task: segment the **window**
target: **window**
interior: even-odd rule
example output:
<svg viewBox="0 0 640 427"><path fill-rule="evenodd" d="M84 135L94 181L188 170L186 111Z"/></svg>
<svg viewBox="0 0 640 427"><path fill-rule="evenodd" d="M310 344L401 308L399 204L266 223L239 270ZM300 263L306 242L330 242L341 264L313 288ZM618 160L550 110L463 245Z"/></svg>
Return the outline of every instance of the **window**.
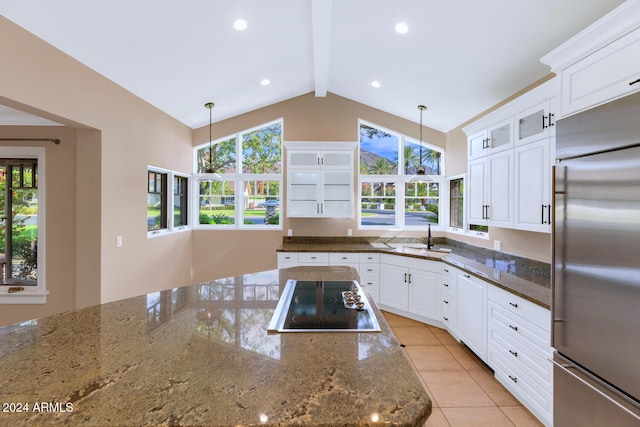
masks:
<svg viewBox="0 0 640 427"><path fill-rule="evenodd" d="M455 177L450 179L449 180L449 227L454 229L457 231L464 231L464 177Z"/></svg>
<svg viewBox="0 0 640 427"><path fill-rule="evenodd" d="M196 147L194 156L198 196L197 223L200 228L234 229L261 229L270 228L281 229L280 211L282 188L282 119L260 126Z"/></svg>
<svg viewBox="0 0 640 427"><path fill-rule="evenodd" d="M2 277L0 284L0 303L45 303L47 293L45 281L45 221L44 215L45 199L45 158L45 149L41 147L0 147L0 273Z"/></svg>
<svg viewBox="0 0 640 427"><path fill-rule="evenodd" d="M381 229L395 228L406 229L425 229L427 224L440 225L440 188L442 179L443 149L411 138L360 120L359 178L360 196L359 228L364 229L374 228ZM411 178L415 176L417 167L422 163L430 180L422 182L412 182Z"/></svg>
<svg viewBox="0 0 640 427"><path fill-rule="evenodd" d="M189 228L188 206L189 202L189 177L181 173L156 167L149 166L147 170L148 181L147 192L147 237L154 237L172 232L185 230Z"/></svg>
<svg viewBox="0 0 640 427"><path fill-rule="evenodd" d="M167 212L167 173L154 170L148 170L148 184L147 207L147 231L158 231L168 229Z"/></svg>
<svg viewBox="0 0 640 427"><path fill-rule="evenodd" d="M174 175L173 182L173 227L177 228L180 227L186 227L188 224L188 179L186 176Z"/></svg>

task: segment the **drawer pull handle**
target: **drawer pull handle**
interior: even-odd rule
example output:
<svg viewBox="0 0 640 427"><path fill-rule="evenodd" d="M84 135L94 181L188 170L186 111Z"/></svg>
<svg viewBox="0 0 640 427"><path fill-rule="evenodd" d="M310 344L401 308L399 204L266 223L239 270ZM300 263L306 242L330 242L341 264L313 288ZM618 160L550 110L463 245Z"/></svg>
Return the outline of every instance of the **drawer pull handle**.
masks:
<svg viewBox="0 0 640 427"><path fill-rule="evenodd" d="M629 83L630 87L631 86L635 84L640 83L640 78L636 80Z"/></svg>
<svg viewBox="0 0 640 427"><path fill-rule="evenodd" d="M466 274L464 274L465 279L466 278L470 278L470 275Z"/></svg>
<svg viewBox="0 0 640 427"><path fill-rule="evenodd" d="M449 287L449 284L445 283L444 284L445 287Z"/></svg>
<svg viewBox="0 0 640 427"><path fill-rule="evenodd" d="M311 259L315 259L314 260L318 258L314 257L316 256L312 256Z"/></svg>
<svg viewBox="0 0 640 427"><path fill-rule="evenodd" d="M450 271L447 269L443 269L444 272L448 273Z"/></svg>
<svg viewBox="0 0 640 427"><path fill-rule="evenodd" d="M517 377L512 377L514 376L509 375L509 378L515 383L519 382L518 381Z"/></svg>
<svg viewBox="0 0 640 427"><path fill-rule="evenodd" d="M444 303L447 304L450 302L447 300L443 300Z"/></svg>
<svg viewBox="0 0 640 427"><path fill-rule="evenodd" d="M518 327L513 325L509 325L509 327L515 331L518 331Z"/></svg>
<svg viewBox="0 0 640 427"><path fill-rule="evenodd" d="M518 304L517 303L509 302L510 305L516 308L518 307Z"/></svg>
<svg viewBox="0 0 640 427"><path fill-rule="evenodd" d="M407 283L407 273L405 273L404 276L404 282Z"/></svg>
<svg viewBox="0 0 640 427"><path fill-rule="evenodd" d="M448 317L444 316L443 315L443 319L446 321L450 320L449 319Z"/></svg>
<svg viewBox="0 0 640 427"><path fill-rule="evenodd" d="M510 352L514 357L518 357L518 352L515 352L511 350L509 350L509 354Z"/></svg>
<svg viewBox="0 0 640 427"><path fill-rule="evenodd" d="M349 258L345 257L341 257L342 260L346 260Z"/></svg>
<svg viewBox="0 0 640 427"><path fill-rule="evenodd" d="M374 270L370 268L366 270L368 271L369 272L375 271Z"/></svg>

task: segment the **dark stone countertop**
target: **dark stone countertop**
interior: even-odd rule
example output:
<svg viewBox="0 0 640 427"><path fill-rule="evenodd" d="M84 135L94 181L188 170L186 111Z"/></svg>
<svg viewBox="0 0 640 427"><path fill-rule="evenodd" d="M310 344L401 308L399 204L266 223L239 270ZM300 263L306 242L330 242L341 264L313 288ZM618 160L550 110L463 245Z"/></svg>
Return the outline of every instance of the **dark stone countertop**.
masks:
<svg viewBox="0 0 640 427"><path fill-rule="evenodd" d="M354 268L339 266L321 267L298 267L242 275L149 294L0 328L0 401L9 405L0 414L0 426L130 426L134 425L263 426L358 427L377 425L422 427L431 412L432 404L421 382L385 320L373 303L382 332L318 332L267 334L267 328L286 280L350 280L359 278Z"/></svg>
<svg viewBox="0 0 640 427"><path fill-rule="evenodd" d="M411 238L407 238L382 241L378 239L346 237L303 237L289 238L285 237L282 244L277 250L281 252L374 252L440 261L464 270L499 287L548 309L551 301L550 276L550 265L546 263L474 246L446 239L436 239L435 250L427 250L420 247L423 240ZM452 252L439 252L440 247Z"/></svg>

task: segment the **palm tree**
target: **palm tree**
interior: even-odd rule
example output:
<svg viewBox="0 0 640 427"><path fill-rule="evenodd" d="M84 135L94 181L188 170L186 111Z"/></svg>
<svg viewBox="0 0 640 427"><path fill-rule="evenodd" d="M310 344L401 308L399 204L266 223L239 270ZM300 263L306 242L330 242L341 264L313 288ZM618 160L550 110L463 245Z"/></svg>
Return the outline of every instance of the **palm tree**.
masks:
<svg viewBox="0 0 640 427"><path fill-rule="evenodd" d="M404 173L408 175L412 166L416 166L420 163L420 158L414 147L406 143L403 150L404 162ZM396 156L396 164L399 160Z"/></svg>
<svg viewBox="0 0 640 427"><path fill-rule="evenodd" d="M369 173L372 174L381 175L392 174L395 168L396 168L396 164L392 162L386 158L382 157L378 157L373 165L369 166Z"/></svg>

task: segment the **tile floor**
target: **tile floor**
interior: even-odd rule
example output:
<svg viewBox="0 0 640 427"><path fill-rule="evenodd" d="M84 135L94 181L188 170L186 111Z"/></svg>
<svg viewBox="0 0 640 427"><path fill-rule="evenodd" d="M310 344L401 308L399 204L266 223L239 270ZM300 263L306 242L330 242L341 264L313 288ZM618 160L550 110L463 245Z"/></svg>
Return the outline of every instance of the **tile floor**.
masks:
<svg viewBox="0 0 640 427"><path fill-rule="evenodd" d="M422 381L432 401L433 407L432 414L423 427L539 427L543 425L525 408L494 378L491 370L468 349L453 338L447 331L387 312L382 313L401 344L405 344L405 351Z"/></svg>

